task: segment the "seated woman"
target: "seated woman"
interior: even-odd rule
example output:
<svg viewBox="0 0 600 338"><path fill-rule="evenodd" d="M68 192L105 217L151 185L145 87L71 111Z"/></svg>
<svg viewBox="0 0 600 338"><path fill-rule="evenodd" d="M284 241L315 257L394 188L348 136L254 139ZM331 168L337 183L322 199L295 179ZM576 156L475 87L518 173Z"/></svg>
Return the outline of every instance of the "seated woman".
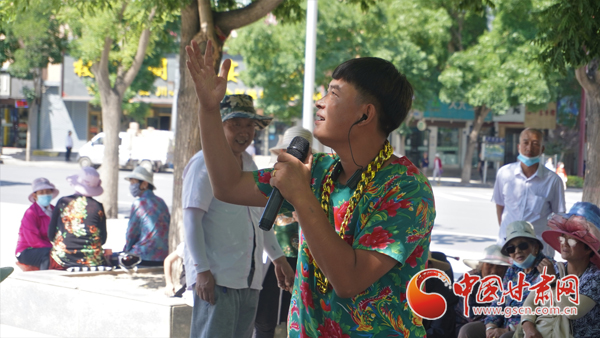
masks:
<svg viewBox="0 0 600 338"><path fill-rule="evenodd" d="M572 304L564 295L559 305L562 309L566 306L577 306L577 314L565 316L571 321L572 334L574 338L594 337L600 337L600 287L600 210L597 206L587 202L578 202L571 209L568 214L553 214L548 221L548 226L552 229L543 232L542 237L547 243L560 253L562 258L567 261L556 264L564 264L566 275L575 275L579 277L579 294L580 300L579 305ZM535 326L536 316L524 316L521 323L526 337L543 337ZM525 301L530 307L535 307L531 297Z"/></svg>
<svg viewBox="0 0 600 338"><path fill-rule="evenodd" d="M151 266L162 266L164 259L169 255L168 238L170 219L170 214L166 203L159 197L154 194L153 173L142 166L137 166L131 174L124 178L130 182L130 192L135 198L132 207L126 237L126 243L124 248L124 252L138 256L142 260L140 265Z"/></svg>
<svg viewBox="0 0 600 338"><path fill-rule="evenodd" d="M102 195L103 190L98 172L93 167L85 167L76 175L67 177L67 181L74 187L75 194L59 199L53 212L48 231L48 236L52 243L50 268L57 269L64 269L70 267L89 267L105 265L103 245L107 240L106 218L102 204L91 197Z"/></svg>
<svg viewBox="0 0 600 338"><path fill-rule="evenodd" d="M554 261L544 256L542 251L543 247L543 243L536 238L533 226L531 223L524 221L517 221L509 224L506 231L507 237L504 245L502 246L501 253L510 257L513 261L512 266L509 267L503 279L502 286L504 290L508 290L508 283L512 281L512 285L517 285L518 281L518 273L523 272L526 274L525 281L532 285L537 283L541 271L547 266L547 274L555 274L554 265ZM484 322L473 322L465 325L461 328L458 338L475 337L485 338L486 337L509 338L514 334L514 330L520 321L520 315L516 315L506 318L502 315L488 315ZM496 299L492 302L491 307L521 307L529 292L526 287L523 291L523 296L521 301L516 300L507 295L503 304L497 304Z"/></svg>
<svg viewBox="0 0 600 338"><path fill-rule="evenodd" d="M21 222L16 250L16 257L21 268L25 271L38 270L47 270L49 266L49 256L52 245L48 237L48 227L54 207L49 203L60 193L47 178L36 178L32 184L32 192L29 196L29 200L32 204L26 211Z"/></svg>
<svg viewBox="0 0 600 338"><path fill-rule="evenodd" d="M511 266L510 258L502 254L500 246L495 244L485 248L485 257L479 260L465 259L462 261L473 270L467 272L472 276L478 276L482 279L490 275L496 275L503 278L509 266ZM464 311L464 301L459 301L455 307L456 319L456 332L458 332L463 325L473 322L484 322L486 315L475 315L473 311L473 307L478 306L488 306L492 303L478 303L476 299L479 289L480 283L476 283L473 287L472 292L467 300L469 308L469 316L465 318ZM460 277L459 282L464 278Z"/></svg>

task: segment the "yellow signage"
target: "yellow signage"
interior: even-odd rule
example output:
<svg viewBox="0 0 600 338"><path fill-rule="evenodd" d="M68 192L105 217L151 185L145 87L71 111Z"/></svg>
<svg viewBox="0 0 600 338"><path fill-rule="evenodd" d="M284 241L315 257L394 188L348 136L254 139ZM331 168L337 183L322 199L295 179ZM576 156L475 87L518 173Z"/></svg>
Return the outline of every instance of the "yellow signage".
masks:
<svg viewBox="0 0 600 338"><path fill-rule="evenodd" d="M94 76L92 72L90 70L91 65L92 67L92 63L91 61L86 64L85 65L81 59L79 59L79 60L73 63L74 71L75 74L79 77L89 77L94 78Z"/></svg>
<svg viewBox="0 0 600 338"><path fill-rule="evenodd" d="M149 70L156 76L164 80L167 80L168 76L167 69L167 63L168 63L166 58L162 58L161 61L161 65L158 67L148 67L148 71Z"/></svg>
<svg viewBox="0 0 600 338"><path fill-rule="evenodd" d="M228 83L230 80L231 82L238 83L237 76L239 76L239 73L235 71L235 67L236 69L239 65L239 63L232 60L230 69L228 73L227 79Z"/></svg>

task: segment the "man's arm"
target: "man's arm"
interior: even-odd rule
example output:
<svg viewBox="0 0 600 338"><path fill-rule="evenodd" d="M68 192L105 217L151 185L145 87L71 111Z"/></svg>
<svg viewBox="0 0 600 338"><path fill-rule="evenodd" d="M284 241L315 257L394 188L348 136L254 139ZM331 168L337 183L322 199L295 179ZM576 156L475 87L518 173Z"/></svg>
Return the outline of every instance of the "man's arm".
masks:
<svg viewBox="0 0 600 338"><path fill-rule="evenodd" d="M206 255L204 235L202 227L202 221L205 211L197 208L184 208L183 213L185 235L185 242L194 264L195 271L185 271L191 274L196 273L196 282L195 289L199 297L210 304L215 304L214 292L215 282L214 277L210 270L210 264Z"/></svg>
<svg viewBox="0 0 600 338"><path fill-rule="evenodd" d="M501 226L502 220L502 216L504 208L504 206L496 204L496 208L498 223L499 226Z"/></svg>
<svg viewBox="0 0 600 338"><path fill-rule="evenodd" d="M187 66L195 85L196 93L200 103L199 116L201 140L203 145L203 150L210 179L215 197L220 200L229 203L252 206L265 206L266 200L255 185L252 173L243 172L228 143L224 133L220 113L220 103L224 97L226 89L227 75L231 64L231 60L225 60L221 68L221 76L216 75L213 68L212 41L207 43L205 55L203 57L197 44L194 40L191 45L186 47L188 57Z"/></svg>
<svg viewBox="0 0 600 338"><path fill-rule="evenodd" d="M331 283L337 295L343 298L350 298L363 291L378 280L399 262L388 256L378 252L365 250L355 250L336 233L314 195L308 195L299 203L294 204L308 246L319 267Z"/></svg>

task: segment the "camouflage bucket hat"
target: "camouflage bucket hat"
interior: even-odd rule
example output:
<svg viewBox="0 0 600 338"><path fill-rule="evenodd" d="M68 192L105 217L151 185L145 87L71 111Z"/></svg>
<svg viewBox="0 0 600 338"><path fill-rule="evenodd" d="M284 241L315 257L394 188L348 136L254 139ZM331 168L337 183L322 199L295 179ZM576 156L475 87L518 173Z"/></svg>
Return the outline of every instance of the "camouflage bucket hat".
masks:
<svg viewBox="0 0 600 338"><path fill-rule="evenodd" d="M257 129L260 130L269 125L272 120L272 117L268 117L257 114L253 104L253 100L251 96L243 94L239 95L226 95L220 105L221 118L223 122L233 118L249 118L255 120L256 122Z"/></svg>

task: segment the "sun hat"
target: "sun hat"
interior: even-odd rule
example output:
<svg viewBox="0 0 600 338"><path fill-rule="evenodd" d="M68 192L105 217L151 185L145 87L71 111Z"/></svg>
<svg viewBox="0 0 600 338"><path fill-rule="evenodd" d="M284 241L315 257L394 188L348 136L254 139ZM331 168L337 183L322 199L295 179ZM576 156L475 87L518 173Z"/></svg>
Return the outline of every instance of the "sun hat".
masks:
<svg viewBox="0 0 600 338"><path fill-rule="evenodd" d="M137 166L131 173L125 177L125 180L129 181L131 179L136 179L140 181L145 181L149 183L154 189L155 187L153 181L153 173L149 172L145 167L141 166Z"/></svg>
<svg viewBox="0 0 600 338"><path fill-rule="evenodd" d="M42 190L48 189L52 189L53 190L52 195L52 199L59 195L59 191L60 190L56 189L55 185L51 183L48 179L44 178L36 178L32 183L32 192L28 197L29 201L32 203L36 202L35 201L34 196L35 192Z"/></svg>
<svg viewBox="0 0 600 338"><path fill-rule="evenodd" d="M85 196L92 197L100 195L103 193L103 189L101 186L101 180L97 171L97 170L92 167L82 167L77 175L68 176L67 180L74 188L76 192L81 194Z"/></svg>
<svg viewBox="0 0 600 338"><path fill-rule="evenodd" d="M513 239L519 237L524 237L533 239L537 241L540 246L540 250L544 249L543 248L543 243L536 237L534 229L532 224L526 221L517 221L510 223L507 227L506 232L507 236L505 241L502 247L501 252L503 255L508 256L506 249L508 243Z"/></svg>
<svg viewBox="0 0 600 338"><path fill-rule="evenodd" d="M273 118L257 114L253 104L253 100L250 95L242 94L235 95L226 95L220 104L220 109L221 117L223 122L230 119L237 118L249 118L256 121L256 128L260 130L269 125Z"/></svg>
<svg viewBox="0 0 600 338"><path fill-rule="evenodd" d="M590 259L596 266L600 267L600 208L592 203L586 202L576 202L568 213L553 213L548 218L548 225L551 229L543 232L542 237L546 243L559 252L561 252L561 248L559 240L560 235L565 234L576 238L587 245L596 254Z"/></svg>
<svg viewBox="0 0 600 338"><path fill-rule="evenodd" d="M485 254L484 258L476 260L474 259L463 259L463 263L469 267L473 269L477 269L479 263L488 263L497 265L510 266L512 265L510 259L510 257L506 256L501 253L501 249L499 245L494 244L489 246L484 249Z"/></svg>
<svg viewBox="0 0 600 338"><path fill-rule="evenodd" d="M311 146L313 137L312 133L308 130L300 126L289 127L284 133L283 136L276 146L269 149L273 155L278 155L282 150L287 148L293 139L297 136L303 137L305 139L309 141L309 147Z"/></svg>

